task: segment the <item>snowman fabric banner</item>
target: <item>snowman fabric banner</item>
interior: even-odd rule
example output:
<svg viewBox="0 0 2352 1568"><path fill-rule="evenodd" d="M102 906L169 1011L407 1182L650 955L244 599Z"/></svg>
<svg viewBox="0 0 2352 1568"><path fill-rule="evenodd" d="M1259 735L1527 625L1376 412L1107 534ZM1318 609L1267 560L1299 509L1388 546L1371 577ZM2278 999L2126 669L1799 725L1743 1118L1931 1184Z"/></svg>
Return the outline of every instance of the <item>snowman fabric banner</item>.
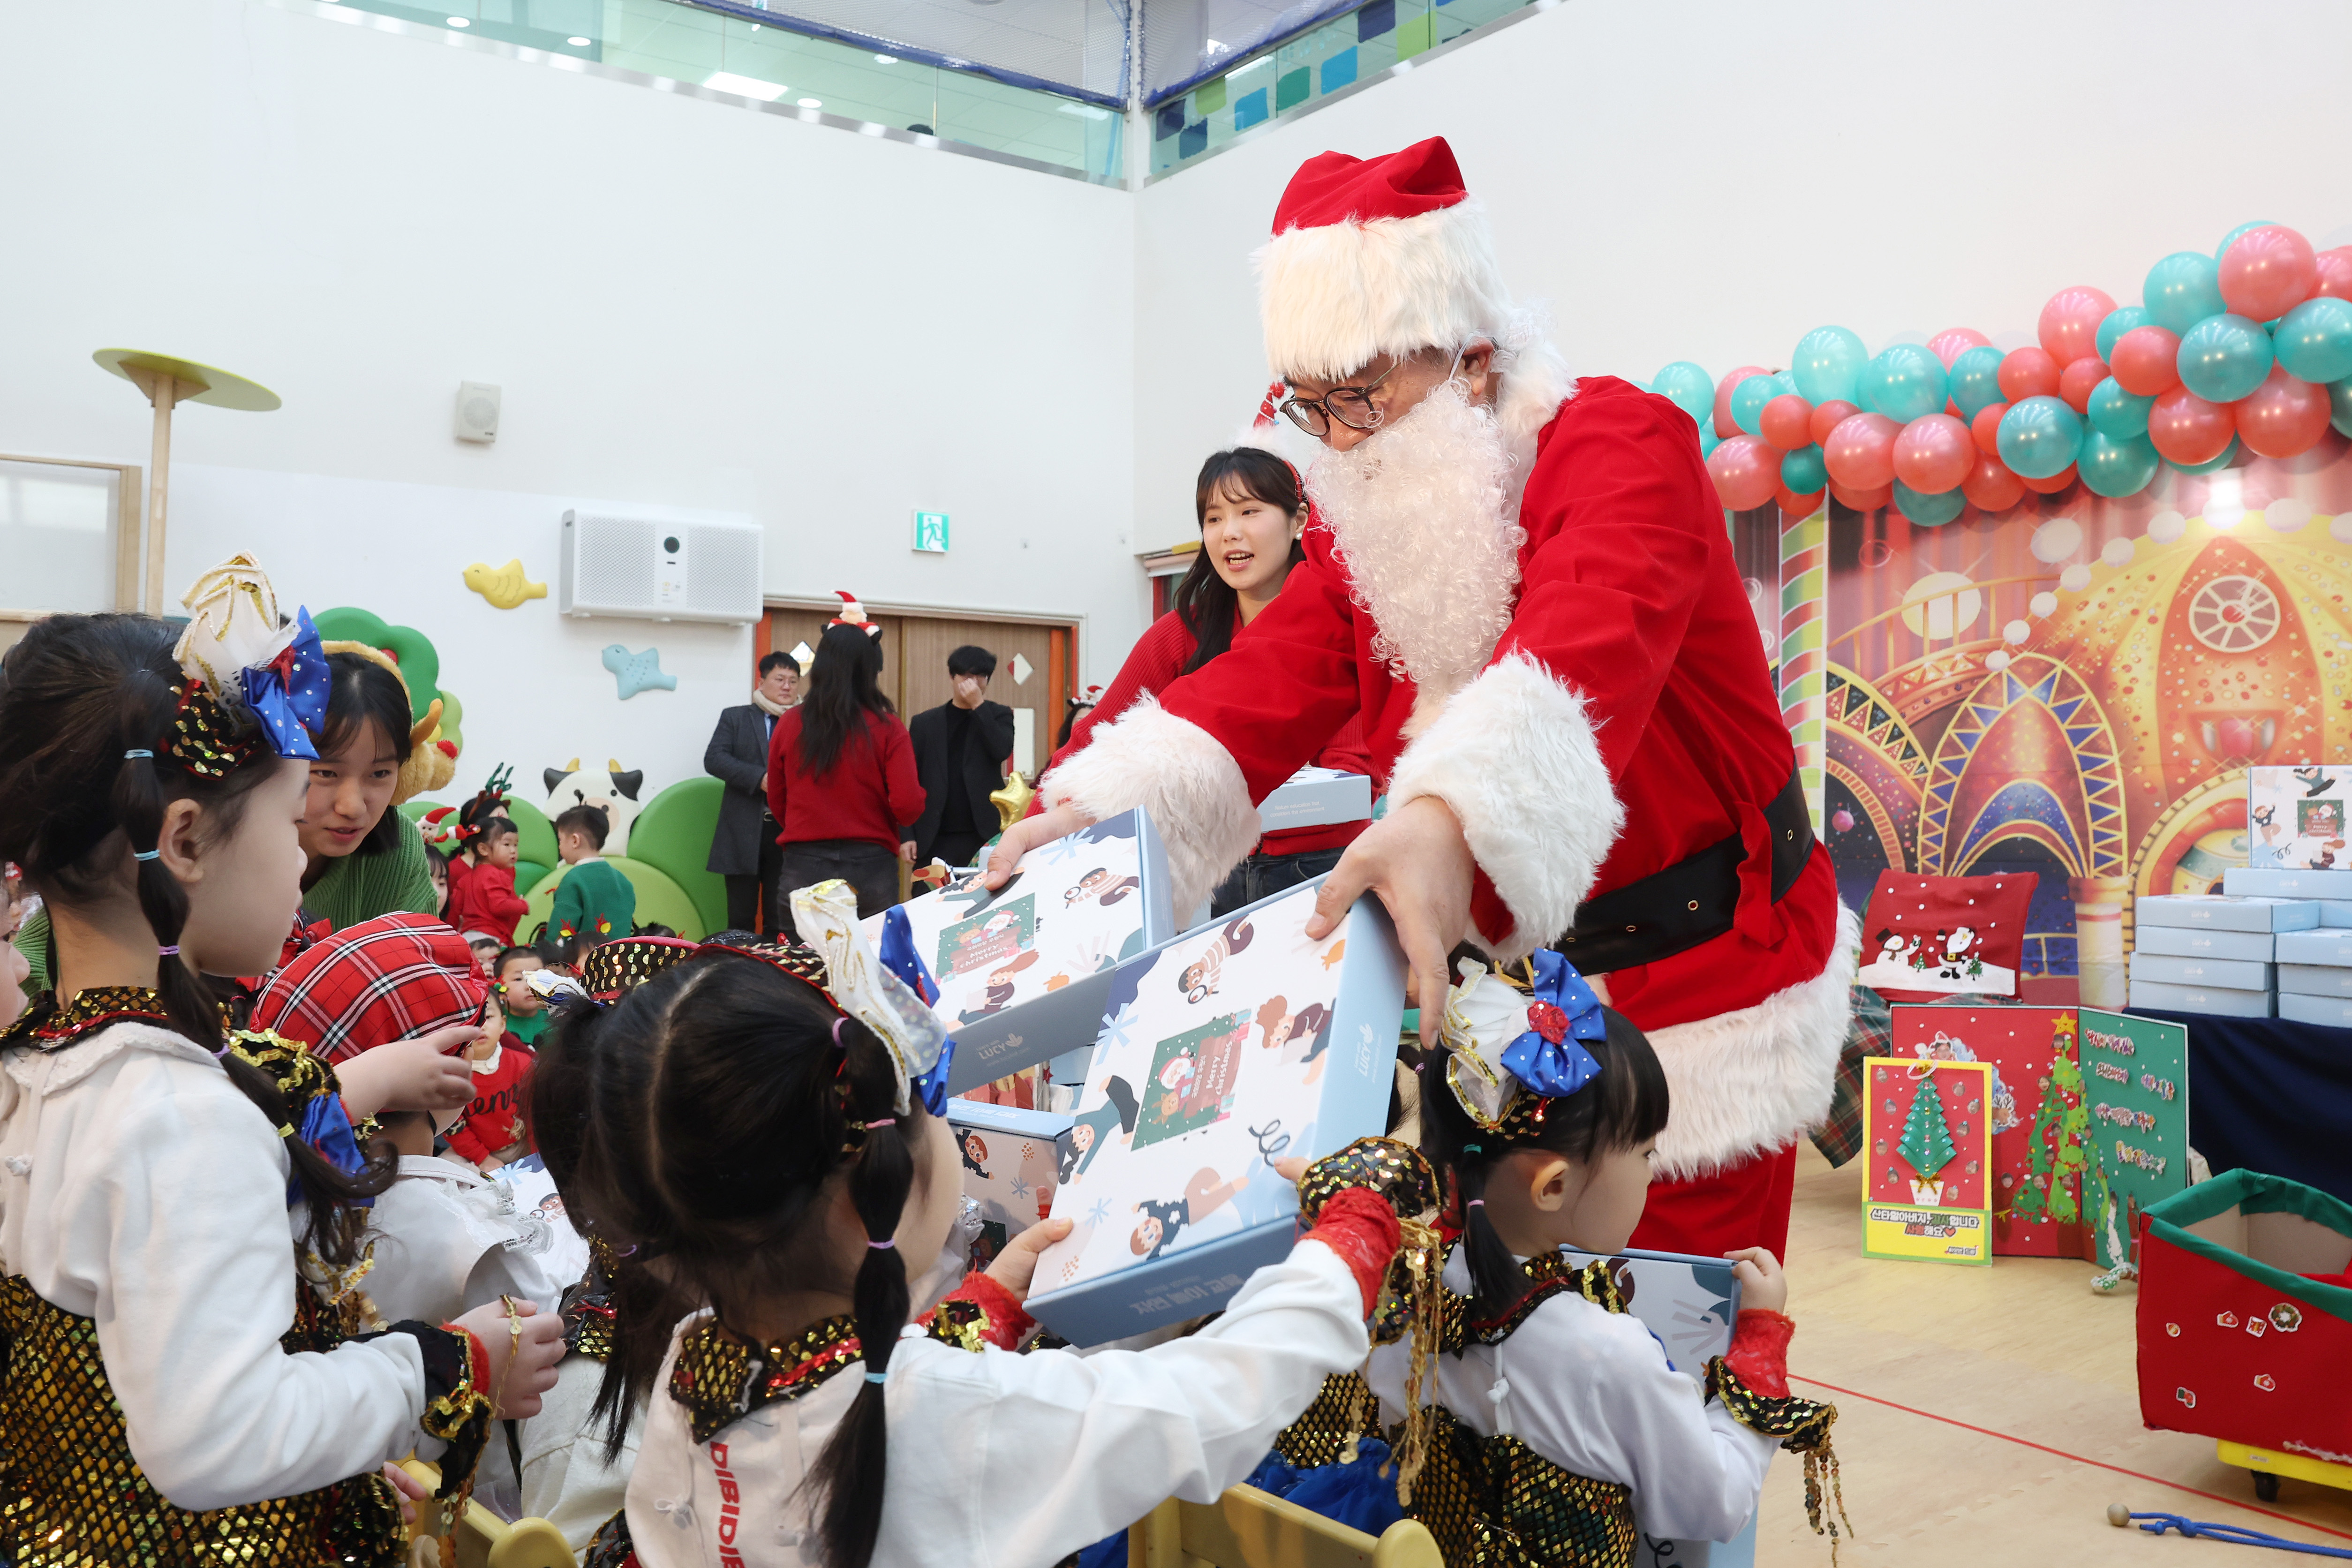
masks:
<svg viewBox="0 0 2352 1568"><path fill-rule="evenodd" d="M2032 871L1969 878L1924 876L1889 870L1880 873L1864 913L1863 964L1855 978L1892 1003L1933 1001L1955 993L2017 996L2030 902L2039 879Z"/></svg>

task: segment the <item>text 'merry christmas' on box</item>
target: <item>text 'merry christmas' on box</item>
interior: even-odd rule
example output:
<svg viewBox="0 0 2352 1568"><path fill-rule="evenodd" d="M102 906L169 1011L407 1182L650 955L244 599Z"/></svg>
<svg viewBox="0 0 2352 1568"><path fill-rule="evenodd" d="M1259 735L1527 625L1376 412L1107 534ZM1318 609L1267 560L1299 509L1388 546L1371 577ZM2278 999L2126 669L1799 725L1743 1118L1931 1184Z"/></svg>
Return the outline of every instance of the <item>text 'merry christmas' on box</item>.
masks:
<svg viewBox="0 0 2352 1568"><path fill-rule="evenodd" d="M2139 1215L2186 1187L2189 1180L2189 1028L2185 1026L2084 1007L2080 1013L2083 1074L2095 1157L2084 1177L2084 1208L2095 1245L2096 1260L2108 1268L2136 1264Z"/></svg>
<svg viewBox="0 0 2352 1568"><path fill-rule="evenodd" d="M1985 1063L1992 1074L1985 1115L1991 1139L1987 1206L1991 1215L1990 1250L1995 1256L2084 1257L2081 1178L2086 1166L2089 1121L2077 1051L2077 1019L2074 1008L1941 1005L1897 1005L1892 1011L1891 1053L1916 1062ZM1874 1157L1891 1152L1877 1145L1889 1138L1882 1131L1870 1146Z"/></svg>
<svg viewBox="0 0 2352 1568"><path fill-rule="evenodd" d="M916 952L929 970L940 994L933 1009L958 1042L948 1089L957 1095L1091 1042L1104 1011L1103 1000L1115 965L1174 936L1164 845L1145 812L1137 809L1110 817L1027 852L1012 881L992 894L976 874L952 879L945 886L863 922L868 942L879 949L884 921L903 913Z"/></svg>
<svg viewBox="0 0 2352 1568"><path fill-rule="evenodd" d="M1072 1157L1073 1119L1069 1115L952 1098L947 1103L947 1120L958 1152L963 1193L980 1205L982 1232L973 1252L972 1267L984 1268L1007 1242L1048 1215L1061 1169Z"/></svg>
<svg viewBox="0 0 2352 1568"><path fill-rule="evenodd" d="M2347 855L2347 810L2352 810L2352 771L2341 766L2303 765L2256 766L2249 770L2248 868L2257 870L2322 871L2352 867L2352 855Z"/></svg>
<svg viewBox="0 0 2352 1568"><path fill-rule="evenodd" d="M1864 1146L1868 1159L1863 1204L1865 1258L1986 1266L1991 1262L1990 1195L1991 1067L1989 1063L1864 1058Z"/></svg>
<svg viewBox="0 0 2352 1568"><path fill-rule="evenodd" d="M1286 1257L1295 1239L1297 1189L1273 1169L1276 1159L1316 1159L1385 1129L1402 1010L1405 966L1387 914L1374 897L1360 898L1339 928L1319 942L1306 937L1320 878L1121 963L1113 973L1071 1139L1076 1154L1055 1196L1053 1216L1074 1221L1072 1234L1041 1254L1028 1310L1051 1330L1083 1346L1216 1311L1256 1268Z"/></svg>
<svg viewBox="0 0 2352 1568"><path fill-rule="evenodd" d="M1372 805L1371 784L1368 776L1309 765L1302 768L1259 803L1261 829L1267 832L1363 820L1370 816Z"/></svg>

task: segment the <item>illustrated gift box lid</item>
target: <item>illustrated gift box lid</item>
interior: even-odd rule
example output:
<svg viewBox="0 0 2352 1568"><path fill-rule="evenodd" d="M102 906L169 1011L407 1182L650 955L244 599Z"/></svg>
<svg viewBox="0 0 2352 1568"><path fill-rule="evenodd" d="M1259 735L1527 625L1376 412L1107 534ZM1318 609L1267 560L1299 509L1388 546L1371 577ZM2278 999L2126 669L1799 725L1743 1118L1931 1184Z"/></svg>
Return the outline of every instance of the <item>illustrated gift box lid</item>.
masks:
<svg viewBox="0 0 2352 1568"><path fill-rule="evenodd" d="M1369 819L1372 806L1371 784L1369 776L1308 765L1300 769L1259 803L1261 829L1268 832Z"/></svg>
<svg viewBox="0 0 2352 1568"><path fill-rule="evenodd" d="M957 1095L1090 1042L1103 1013L1102 1002L1115 964L1167 941L1175 933L1164 844L1140 808L1108 818L1027 852L1012 881L992 894L975 872L901 905L914 944L940 990L934 1010L958 1041L947 1089ZM887 912L863 922L868 940L879 948Z"/></svg>
<svg viewBox="0 0 2352 1568"><path fill-rule="evenodd" d="M2249 770L2248 868L2259 870L2320 871L2352 867L2352 853L2347 853L2347 819L2352 813L2352 769L2316 764L2256 766Z"/></svg>
<svg viewBox="0 0 2352 1568"><path fill-rule="evenodd" d="M946 1105L946 1117L958 1153L962 1192L980 1205L982 1235L975 1249L974 1267L984 1268L1004 1244L1047 1215L1061 1168L1069 1160L1069 1133L1075 1122L1069 1115L952 1098Z"/></svg>
<svg viewBox="0 0 2352 1568"><path fill-rule="evenodd" d="M1028 1310L1071 1342L1087 1346L1217 1310L1257 1268L1284 1258L1295 1240L1297 1189L1273 1169L1276 1159L1314 1159L1384 1129L1392 1087L1406 967L1386 912L1373 897L1360 899L1335 931L1318 942L1306 936L1320 879L1260 902L1119 965L1112 979L1072 1136L1076 1158L1055 1197L1053 1215L1075 1221L1071 1235L1041 1254Z"/></svg>

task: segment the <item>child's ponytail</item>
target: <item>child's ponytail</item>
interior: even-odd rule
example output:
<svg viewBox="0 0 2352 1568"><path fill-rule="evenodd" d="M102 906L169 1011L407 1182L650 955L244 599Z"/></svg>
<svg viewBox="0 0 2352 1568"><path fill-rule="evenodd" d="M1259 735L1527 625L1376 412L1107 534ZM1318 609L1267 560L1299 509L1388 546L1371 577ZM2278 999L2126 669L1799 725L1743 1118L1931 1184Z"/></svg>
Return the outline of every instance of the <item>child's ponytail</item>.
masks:
<svg viewBox="0 0 2352 1568"><path fill-rule="evenodd" d="M1528 1286L1527 1277L1485 1214L1484 1193L1494 1164L1476 1140L1464 1146L1462 1161L1454 1168L1457 1194L1463 1206L1463 1237L1477 1317L1482 1321L1498 1319L1511 1308Z"/></svg>

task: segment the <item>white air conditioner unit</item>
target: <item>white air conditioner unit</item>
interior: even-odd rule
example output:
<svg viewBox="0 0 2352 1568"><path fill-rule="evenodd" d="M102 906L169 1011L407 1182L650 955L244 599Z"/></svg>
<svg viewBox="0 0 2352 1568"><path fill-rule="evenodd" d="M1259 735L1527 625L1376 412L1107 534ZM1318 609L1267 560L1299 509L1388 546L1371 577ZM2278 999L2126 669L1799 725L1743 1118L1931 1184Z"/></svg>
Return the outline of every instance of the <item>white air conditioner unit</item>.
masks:
<svg viewBox="0 0 2352 1568"><path fill-rule="evenodd" d="M762 529L755 523L665 522L564 512L560 565L559 610L567 615L749 624L763 616Z"/></svg>

